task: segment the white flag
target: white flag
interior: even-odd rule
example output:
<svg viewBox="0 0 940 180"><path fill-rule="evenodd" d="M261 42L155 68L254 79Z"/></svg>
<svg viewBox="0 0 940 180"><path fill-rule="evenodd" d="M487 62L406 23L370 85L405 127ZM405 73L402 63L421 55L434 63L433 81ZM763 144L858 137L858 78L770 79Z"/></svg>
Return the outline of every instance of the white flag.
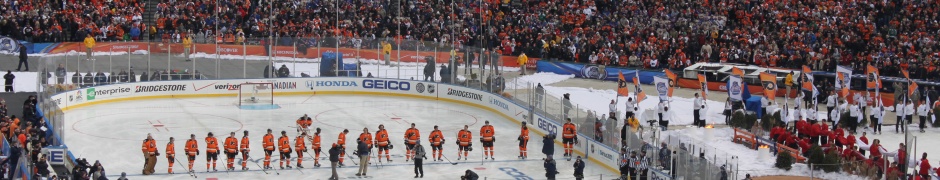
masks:
<svg viewBox="0 0 940 180"><path fill-rule="evenodd" d="M743 100L742 96L743 92L743 83L741 77L732 75L733 76L729 76L728 82L726 86L729 94L729 97L734 100L739 100L737 101Z"/></svg>
<svg viewBox="0 0 940 180"><path fill-rule="evenodd" d="M850 68L843 66L839 65L838 67L837 65L837 73L842 73L845 78L845 81L843 82L836 78L837 83L835 84L835 88L837 89L841 89L843 85L848 86L846 87L851 87L851 80L852 72Z"/></svg>
<svg viewBox="0 0 940 180"><path fill-rule="evenodd" d="M664 101L668 100L668 99L669 79L662 77L658 76L654 76L654 86L659 95L660 101Z"/></svg>

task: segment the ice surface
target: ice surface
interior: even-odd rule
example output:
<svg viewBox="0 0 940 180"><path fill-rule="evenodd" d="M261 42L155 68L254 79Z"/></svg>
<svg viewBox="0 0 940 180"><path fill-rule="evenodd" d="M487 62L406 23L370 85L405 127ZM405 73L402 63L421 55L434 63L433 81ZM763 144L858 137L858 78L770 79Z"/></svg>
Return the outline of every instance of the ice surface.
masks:
<svg viewBox="0 0 940 180"><path fill-rule="evenodd" d="M373 163L369 170L368 176L373 179L405 179L414 177L412 162L405 162L404 156L403 133L412 122L421 130L422 143L427 144L427 137L436 124L445 133L444 156L459 164L453 165L446 162L425 160L425 179L458 179L466 169L472 169L483 178L496 179L514 179L513 174L544 180L540 137L532 137L528 145L529 160L517 160L519 125L487 111L451 103L380 96L360 96L318 95L313 96L277 96L274 101L282 108L273 110L242 110L236 107L237 97L169 99L118 102L84 107L66 112L65 141L76 156L92 161L100 160L112 180L123 172L129 173L132 179L190 179L183 169L187 164L183 151L183 147L190 134L195 134L202 154L196 158L194 169L199 178L240 179L327 179L330 169L325 148L321 154L322 168L313 168L314 161L310 155L304 154L304 170L290 169L278 170L279 176L271 169L267 175L253 162L262 163L263 154L261 141L264 131L270 127L279 138L279 131L286 131L292 142L297 135L295 120L306 113L314 119L314 127L323 128L322 139L324 147L334 143L339 132L348 128L347 147L353 149L355 140L366 126L373 134L379 124L384 124L395 147L392 151L394 163ZM220 155L218 165L219 172L206 173L205 148L204 138L208 132L213 132L220 142L231 132L235 132L237 138L241 138L243 130L248 130L252 139L250 171L244 173L236 159L236 171L226 173L224 155ZM469 125L475 139L479 134L479 129L487 119L496 127L496 160L481 163L483 148L476 139L469 160L457 161L456 146L456 131L464 125ZM144 160L138 148L147 133L151 133L157 141L159 151L163 154L169 137L175 137L177 159L184 161L175 163L174 175L167 175L167 157L158 157L155 175L145 176L141 174ZM584 175L594 177L616 177L614 173L589 161ZM353 164L354 159L345 161L347 167L339 169L340 177L353 179L358 166ZM572 162L559 160L557 166L560 171L559 177L572 177ZM554 144L556 158L562 156L562 147ZM272 167L278 168L277 155L273 155Z"/></svg>

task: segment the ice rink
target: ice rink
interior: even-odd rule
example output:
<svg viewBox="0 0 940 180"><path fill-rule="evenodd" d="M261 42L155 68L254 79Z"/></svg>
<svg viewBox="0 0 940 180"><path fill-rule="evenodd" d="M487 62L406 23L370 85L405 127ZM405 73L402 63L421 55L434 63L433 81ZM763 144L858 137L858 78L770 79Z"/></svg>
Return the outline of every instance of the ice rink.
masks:
<svg viewBox="0 0 940 180"><path fill-rule="evenodd" d="M378 125L383 124L389 133L391 143L395 146L392 152L392 163L372 161L367 177L356 177L358 158L344 160L347 166L338 170L340 177L344 179L410 179L414 176L413 163L405 161L404 134L410 123L415 123L421 134L421 140L429 154L424 166L425 179L458 179L466 169L474 170L483 179L545 179L541 138L533 132L528 147L529 158L525 160L518 159L519 152L516 139L519 134L519 124L483 110L446 102L382 96L314 95L299 96L278 96L273 100L281 108L272 110L244 110L237 107L237 97L151 99L100 104L67 111L64 140L76 156L93 162L100 159L110 179L115 179L124 171L132 179L191 179L184 169L187 164L183 147L190 134L195 134L202 154L196 158L194 169L199 179L217 178L222 179L328 179L330 171L327 149L329 145L336 142L338 134L344 129L348 129L347 140L347 159L355 147L355 141L365 126L374 135ZM257 164L263 164L262 138L266 129L272 129L276 137L280 137L280 131L287 131L292 146L297 133L295 121L305 113L314 119L313 126L323 129L321 135L324 148L320 158L321 167L315 169L313 157L304 153L304 169L287 169L269 170L267 175ZM205 137L211 131L221 144L230 132L236 132L236 138L241 139L243 130L248 130L251 141L251 149L247 172L240 169L241 154L236 161L236 171L226 172L224 155L219 155L218 172L206 172ZM177 174L167 174L168 163L165 156L157 157L156 174L147 176L142 175L144 160L139 148L147 133L152 133L160 153L164 154L169 137L175 137L177 159L184 162L176 162L173 168ZM482 160L483 149L478 140L480 128L487 119L496 128L496 160ZM453 165L445 161L432 161L427 139L434 125L438 125L445 135L444 156L459 164ZM469 125L474 137L470 160L457 160L456 132L464 125ZM560 179L573 178L573 161L558 159L564 152L561 146L554 144ZM591 179L615 177L615 173L599 165L588 161L584 174ZM278 155L272 157L272 167L278 168ZM292 158L296 158L296 153L292 153ZM292 160L292 167L297 160Z"/></svg>

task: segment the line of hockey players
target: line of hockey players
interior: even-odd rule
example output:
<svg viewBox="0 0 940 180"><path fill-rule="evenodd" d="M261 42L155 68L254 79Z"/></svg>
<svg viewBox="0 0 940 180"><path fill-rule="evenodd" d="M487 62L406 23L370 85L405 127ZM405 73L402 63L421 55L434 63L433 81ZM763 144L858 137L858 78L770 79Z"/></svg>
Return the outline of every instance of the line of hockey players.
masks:
<svg viewBox="0 0 940 180"><path fill-rule="evenodd" d="M303 158L305 153L314 157L314 167L320 167L321 142L321 129L316 127L311 136L309 132L312 127L312 120L309 116L305 115L297 120L297 130L299 135L295 137L291 147L291 140L286 131L281 131L280 136L276 140L272 130L268 129L262 140L264 154L263 169L272 169L271 160L274 152L279 152L279 169L291 168L291 154L296 152L297 158L296 164L297 168L303 168ZM224 153L226 160L226 171L234 171L236 167L235 159L241 153L241 169L246 172L249 168L246 160L250 159L250 143L249 132L245 130L240 140L236 136L236 132L230 132L229 136L225 138L220 149L219 142L212 132L208 132L204 140L206 159L206 172L217 171L217 162L219 153ZM384 126L380 124L374 136L369 132L368 128L364 128L357 140L366 143L370 152L374 144L378 150L377 158L380 163L383 153L388 163L393 161L389 152L394 147ZM484 159L494 160L495 128L486 121L479 132L481 142L484 150ZM465 125L457 134L458 156L457 160L469 160L469 152L473 150L472 143L473 134L469 129L469 125ZM159 154L155 141L149 133L147 137L143 142L142 149L146 159L145 163L144 174L152 174L154 165ZM446 141L444 134L435 124L433 131L429 135L428 140L432 148L432 160L437 161L444 161L443 148ZM576 127L569 118L563 126L563 133L564 155L570 162L573 145L578 142ZM194 173L193 167L196 157L200 155L199 142L195 134L191 134L183 149L188 162L189 173ZM413 122L410 128L404 132L404 143L406 147L406 162L414 156L413 147L420 142L421 134ZM526 122L522 122L521 130L517 140L519 144L519 159L527 158L527 146L529 139ZM176 158L175 139L170 137L165 150L165 156L168 162L168 174L174 174L173 168ZM350 130L344 129L338 136L335 144L340 150L339 166L343 168L346 151L346 136ZM307 141L311 146L307 147Z"/></svg>

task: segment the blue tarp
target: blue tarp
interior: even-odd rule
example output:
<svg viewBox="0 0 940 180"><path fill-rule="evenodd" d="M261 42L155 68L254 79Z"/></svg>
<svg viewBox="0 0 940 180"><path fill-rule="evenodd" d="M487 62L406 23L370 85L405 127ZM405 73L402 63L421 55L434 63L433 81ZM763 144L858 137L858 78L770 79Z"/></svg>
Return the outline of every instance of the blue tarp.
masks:
<svg viewBox="0 0 940 180"><path fill-rule="evenodd" d="M745 109L748 111L756 112L755 113L757 116L757 118L761 118L763 114L761 113L763 113L761 109L761 96L750 96L752 97L746 99L745 102Z"/></svg>
<svg viewBox="0 0 940 180"><path fill-rule="evenodd" d="M633 77L636 76L636 72L639 71L639 79L641 84L653 84L653 76L664 76L665 73L658 71L649 71L625 68L621 67L603 67L596 65L565 62L541 60L537 62L537 72L548 72L565 75L574 75L578 78L591 79L596 79L616 82L618 79L618 72L622 72L629 83Z"/></svg>

